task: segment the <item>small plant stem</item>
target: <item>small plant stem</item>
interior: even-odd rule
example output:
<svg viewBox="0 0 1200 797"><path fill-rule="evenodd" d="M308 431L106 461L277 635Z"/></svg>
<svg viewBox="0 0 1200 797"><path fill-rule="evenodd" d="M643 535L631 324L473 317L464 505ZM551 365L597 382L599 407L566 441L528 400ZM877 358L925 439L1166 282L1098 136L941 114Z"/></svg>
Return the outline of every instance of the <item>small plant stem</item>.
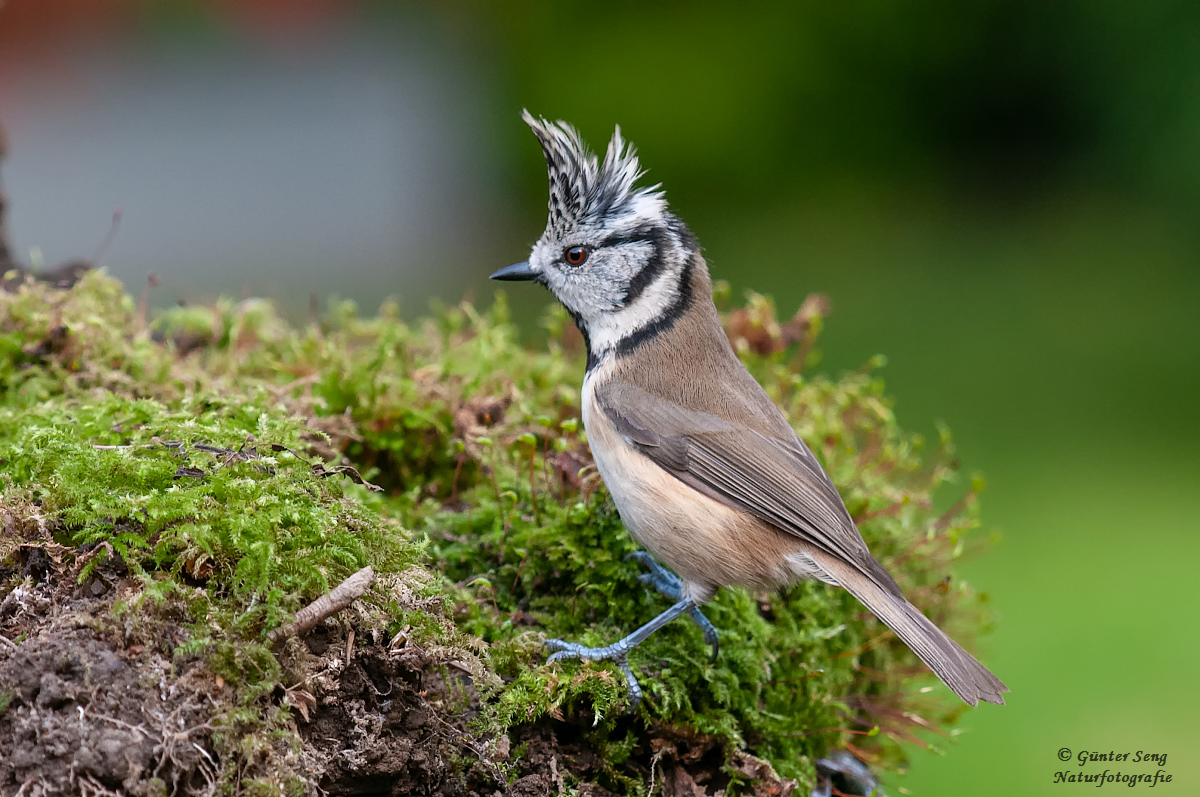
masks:
<svg viewBox="0 0 1200 797"><path fill-rule="evenodd" d="M452 490L450 498L450 503L456 503L458 499L458 483L466 456L465 452L460 452L457 457L456 466L452 482Z"/></svg>
<svg viewBox="0 0 1200 797"><path fill-rule="evenodd" d="M536 493L535 478L535 468L536 442L530 447L529 470L529 476L531 496L531 502L533 507L536 523L540 526L542 522L540 513L540 509Z"/></svg>
<svg viewBox="0 0 1200 797"><path fill-rule="evenodd" d="M828 731L835 731L847 733L855 735L871 736L876 734L869 731L862 731L851 729L835 727L825 727L797 733L785 735L792 738L802 738L816 733Z"/></svg>
<svg viewBox="0 0 1200 797"><path fill-rule="evenodd" d="M521 559L517 567L512 587L512 591L515 593L520 580L521 574L529 554L525 554Z"/></svg>
<svg viewBox="0 0 1200 797"><path fill-rule="evenodd" d="M552 494L552 480L549 465L548 448L550 435L548 430L546 434L543 438L543 448L542 452L543 456L543 473L547 486L548 492Z"/></svg>
<svg viewBox="0 0 1200 797"><path fill-rule="evenodd" d="M494 490L495 496L498 506L501 505L501 499L496 472L495 445L489 447L490 449L491 480Z"/></svg>

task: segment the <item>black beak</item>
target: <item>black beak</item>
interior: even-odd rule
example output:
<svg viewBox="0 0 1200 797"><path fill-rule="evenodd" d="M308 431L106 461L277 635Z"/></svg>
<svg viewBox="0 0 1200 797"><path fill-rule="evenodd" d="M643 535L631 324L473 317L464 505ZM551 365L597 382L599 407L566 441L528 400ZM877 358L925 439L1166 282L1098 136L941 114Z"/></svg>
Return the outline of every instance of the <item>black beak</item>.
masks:
<svg viewBox="0 0 1200 797"><path fill-rule="evenodd" d="M503 268L490 275L490 279L505 281L531 281L536 279L538 275L530 267L528 261L522 261Z"/></svg>

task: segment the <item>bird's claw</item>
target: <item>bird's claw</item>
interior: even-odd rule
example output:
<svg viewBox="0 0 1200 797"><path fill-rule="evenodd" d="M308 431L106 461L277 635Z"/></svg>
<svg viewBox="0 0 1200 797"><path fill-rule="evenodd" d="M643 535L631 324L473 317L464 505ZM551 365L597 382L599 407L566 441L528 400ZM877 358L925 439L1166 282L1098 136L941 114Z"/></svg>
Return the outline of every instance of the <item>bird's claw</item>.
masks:
<svg viewBox="0 0 1200 797"><path fill-rule="evenodd" d="M597 655L587 655L591 653L598 653L603 649L589 648L580 644L558 639L548 639L544 641L544 646L554 651L546 660L550 662L573 658L590 659L599 659L604 657Z"/></svg>
<svg viewBox="0 0 1200 797"><path fill-rule="evenodd" d="M628 663L627 652L616 645L599 648L593 648L559 639L546 639L543 646L555 651L547 659L547 663L574 658L600 661L605 660L613 661L626 677L629 703L628 710L632 711L642 699L643 694L640 686Z"/></svg>
<svg viewBox="0 0 1200 797"><path fill-rule="evenodd" d="M691 615L693 620L701 630L705 641L712 648L711 661L716 662L719 652L719 640L717 630L699 608L695 608L691 610Z"/></svg>

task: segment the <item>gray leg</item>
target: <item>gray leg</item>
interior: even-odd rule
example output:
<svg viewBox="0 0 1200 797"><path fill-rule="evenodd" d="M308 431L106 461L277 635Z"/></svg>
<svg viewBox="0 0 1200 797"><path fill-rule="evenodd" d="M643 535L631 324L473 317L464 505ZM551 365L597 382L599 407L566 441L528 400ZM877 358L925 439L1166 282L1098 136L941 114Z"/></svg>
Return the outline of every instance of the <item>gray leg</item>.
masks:
<svg viewBox="0 0 1200 797"><path fill-rule="evenodd" d="M629 651L646 639L654 632L681 614L692 609L695 605L690 598L684 598L646 624L624 638L606 647L592 648L558 639L545 640L545 646L555 652L548 658L548 662L570 658L614 661L626 676L631 710L642 699L642 691L627 661Z"/></svg>
<svg viewBox="0 0 1200 797"><path fill-rule="evenodd" d="M682 596L682 583L679 577L653 559L647 551L637 551L630 554L625 558L635 560L648 568L650 572L640 575L639 580L648 585L653 587L661 594L671 600L678 601ZM712 648L711 660L715 662L719 651L719 642L716 629L698 607L693 607L690 613L693 620L701 629L704 639Z"/></svg>

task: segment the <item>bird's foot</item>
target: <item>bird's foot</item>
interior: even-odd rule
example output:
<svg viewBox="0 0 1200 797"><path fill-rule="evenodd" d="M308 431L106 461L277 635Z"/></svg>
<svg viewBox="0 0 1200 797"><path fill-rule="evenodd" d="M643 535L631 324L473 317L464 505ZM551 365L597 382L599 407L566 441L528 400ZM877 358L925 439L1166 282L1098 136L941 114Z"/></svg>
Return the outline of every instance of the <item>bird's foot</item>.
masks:
<svg viewBox="0 0 1200 797"><path fill-rule="evenodd" d="M547 662L570 658L597 660L610 660L617 664L626 678L631 710L642 699L642 691L628 663L627 656L630 651L656 631L678 616L695 608L695 604L691 598L681 598L676 603L653 619L622 639L608 646L592 648L558 639L546 640L545 645L553 651Z"/></svg>
<svg viewBox="0 0 1200 797"><path fill-rule="evenodd" d="M628 690L629 710L633 710L642 699L643 694L640 686L628 663L627 654L632 645L626 645L624 640L609 646L593 648L559 639L549 639L544 642L545 646L554 652L547 658L547 663L565 659L584 659L600 661L606 660L613 661L625 676Z"/></svg>

